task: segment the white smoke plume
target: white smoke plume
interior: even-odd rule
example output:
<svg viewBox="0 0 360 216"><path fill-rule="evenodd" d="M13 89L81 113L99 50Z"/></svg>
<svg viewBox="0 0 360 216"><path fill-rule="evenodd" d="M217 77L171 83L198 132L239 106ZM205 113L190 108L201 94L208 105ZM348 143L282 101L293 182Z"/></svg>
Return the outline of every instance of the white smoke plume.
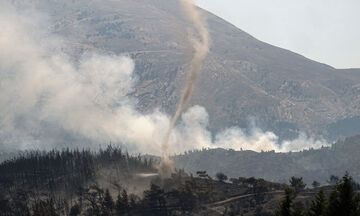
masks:
<svg viewBox="0 0 360 216"><path fill-rule="evenodd" d="M48 149L56 147L96 147L100 144L106 144L110 142L123 143L130 151L161 155L161 144L171 121L168 115L155 110L145 115L136 110L137 99L129 96L136 82L136 78L133 73L134 63L129 57L91 53L85 54L76 62L60 50L66 45L62 43L62 38L49 32L45 16L33 11L20 11L3 1L0 5L0 24L2 28L0 32L0 146L1 150L10 149ZM316 141L301 135L297 140L279 143L276 135L270 132L264 132L256 128L247 133L236 127L227 129L212 137L211 133L206 129L208 125L208 115L204 107L195 106L188 109L182 116L178 124L169 138L170 154L178 153L193 149L221 147L239 149L289 151L299 150L310 147L319 147L327 144L323 141Z"/></svg>
<svg viewBox="0 0 360 216"><path fill-rule="evenodd" d="M37 26L44 26L33 22L38 22L31 13L21 14L13 8L2 3L0 21L2 28L0 35L0 74L1 78L0 93L0 113L1 143L5 146L24 149L31 147L54 147L59 141L74 137L85 142L92 141L96 143L122 142L127 143L144 152L154 152L157 143L151 143L152 140L160 140L158 131L168 126L168 117L156 111L148 115L142 115L135 110L136 100L126 96L132 91L135 79L132 73L135 65L131 59L124 57L95 54L83 55L78 64L74 64L60 49L63 45L57 37L41 31ZM68 142L74 142L71 138Z"/></svg>

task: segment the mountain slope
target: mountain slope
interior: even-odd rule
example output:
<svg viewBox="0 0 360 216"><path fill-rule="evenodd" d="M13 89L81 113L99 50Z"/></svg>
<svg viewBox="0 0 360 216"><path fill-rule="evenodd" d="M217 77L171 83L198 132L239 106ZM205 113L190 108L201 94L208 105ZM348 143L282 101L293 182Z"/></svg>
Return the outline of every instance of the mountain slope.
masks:
<svg viewBox="0 0 360 216"><path fill-rule="evenodd" d="M316 136L335 138L341 137L346 134L338 133L335 137L328 133L344 126L337 124L348 119L357 119L360 114L360 70L338 70L326 65L308 59L295 53L263 43L216 16L205 12L212 39L211 51L205 62L204 68L190 105L198 104L205 107L210 115L210 130L217 131L235 125L242 127L249 127L249 118L254 117L260 127L266 130L272 130L283 138L293 138L300 131ZM186 42L186 31L190 25L181 12L176 0L125 0L113 1L87 0L67 1L50 0L44 1L34 0L30 2L22 2L17 4L32 4L38 9L50 15L50 19L54 23L52 31L67 38L72 50L68 50L75 58L84 52L93 51L130 55L136 62L136 72L139 78L134 94L139 100L138 108L143 111L159 107L169 113L173 113L184 82L186 68L191 52ZM349 135L360 133L360 129L355 129Z"/></svg>

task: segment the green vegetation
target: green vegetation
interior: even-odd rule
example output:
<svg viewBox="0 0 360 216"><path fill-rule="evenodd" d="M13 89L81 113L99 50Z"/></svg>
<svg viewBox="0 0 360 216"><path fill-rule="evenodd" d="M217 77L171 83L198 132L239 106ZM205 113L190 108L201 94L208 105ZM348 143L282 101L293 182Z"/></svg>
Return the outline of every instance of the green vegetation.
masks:
<svg viewBox="0 0 360 216"><path fill-rule="evenodd" d="M218 181L223 182L227 180L229 178L223 173L220 172L216 174L216 177Z"/></svg>
<svg viewBox="0 0 360 216"><path fill-rule="evenodd" d="M322 189L317 193L313 199L309 208L303 208L296 206L293 202L296 196L291 189L285 189L285 196L282 200L276 212L276 216L294 216L298 215L309 216L360 216L360 194L355 192L355 188L358 189L358 184L355 183L347 172L336 184L332 190L327 199L323 190Z"/></svg>
<svg viewBox="0 0 360 216"><path fill-rule="evenodd" d="M294 214L295 214L296 210L295 212L293 208L292 207L292 203L294 198L292 194L292 190L290 188L286 188L285 191L285 198L281 201L280 205L275 214L277 215L275 216L290 216Z"/></svg>

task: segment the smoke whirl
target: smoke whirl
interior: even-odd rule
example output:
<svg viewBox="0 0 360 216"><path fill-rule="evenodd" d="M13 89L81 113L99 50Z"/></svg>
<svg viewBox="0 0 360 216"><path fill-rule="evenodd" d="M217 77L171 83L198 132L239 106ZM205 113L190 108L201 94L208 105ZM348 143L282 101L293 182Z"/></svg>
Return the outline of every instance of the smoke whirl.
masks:
<svg viewBox="0 0 360 216"><path fill-rule="evenodd" d="M172 164L169 158L168 151L169 145L168 145L171 134L174 127L181 114L188 103L193 91L194 87L199 76L201 72L202 64L209 50L209 33L204 21L204 20L199 11L195 6L193 0L180 0L180 4L187 18L193 24L197 34L197 36L189 36L189 40L194 50L194 55L187 73L187 79L186 84L175 113L170 123L169 127L162 144L162 162L159 169L160 173L165 177L170 175L172 171Z"/></svg>

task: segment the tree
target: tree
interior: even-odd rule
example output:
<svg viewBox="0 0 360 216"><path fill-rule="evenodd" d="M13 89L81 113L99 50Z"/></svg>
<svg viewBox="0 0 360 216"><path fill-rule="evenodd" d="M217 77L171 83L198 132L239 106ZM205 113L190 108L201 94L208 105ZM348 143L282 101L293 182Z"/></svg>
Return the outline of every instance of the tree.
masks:
<svg viewBox="0 0 360 216"><path fill-rule="evenodd" d="M355 212L354 215L359 216L360 214L360 194L358 193L357 193L354 198L354 207L355 205L354 212Z"/></svg>
<svg viewBox="0 0 360 216"><path fill-rule="evenodd" d="M304 216L304 212L302 208L297 206L294 206L292 211L291 216Z"/></svg>
<svg viewBox="0 0 360 216"><path fill-rule="evenodd" d="M258 179L254 184L253 189L253 193L255 193L254 199L255 199L257 205L261 204L265 199L265 194L268 190L268 188L266 184L265 180L261 179Z"/></svg>
<svg viewBox="0 0 360 216"><path fill-rule="evenodd" d="M325 215L328 216L337 216L339 212L337 211L339 211L338 192L335 190L330 194L328 202L328 206L327 206Z"/></svg>
<svg viewBox="0 0 360 216"><path fill-rule="evenodd" d="M184 214L193 210L197 204L197 200L198 202L196 195L193 190L193 182L188 180L187 180L181 189L178 198L179 198L179 202L178 205L180 206L183 213Z"/></svg>
<svg viewBox="0 0 360 216"><path fill-rule="evenodd" d="M10 202L8 198L7 200L4 196L3 198L1 192L0 195L0 212L4 215L12 215L12 210L9 204L10 204Z"/></svg>
<svg viewBox="0 0 360 216"><path fill-rule="evenodd" d="M37 216L58 216L58 213L57 215L56 210L54 204L53 199L47 199L45 200L41 200L37 202L34 203L33 208L33 214Z"/></svg>
<svg viewBox="0 0 360 216"><path fill-rule="evenodd" d="M158 186L154 184L151 184L150 189L151 190L144 191L144 195L143 202L144 210L143 208L144 215L155 216L166 216L167 214L166 201L165 197L164 190L162 189Z"/></svg>
<svg viewBox="0 0 360 216"><path fill-rule="evenodd" d="M122 191L122 199L121 197L122 201L122 202L125 208L128 209L129 207L129 200L127 192L124 188Z"/></svg>
<svg viewBox="0 0 360 216"><path fill-rule="evenodd" d="M72 216L79 216L81 214L81 210L80 205L76 203L75 205L71 207L69 215Z"/></svg>
<svg viewBox="0 0 360 216"><path fill-rule="evenodd" d="M217 177L218 181L223 182L227 180L228 178L224 173L220 172L219 171L216 175L216 179Z"/></svg>
<svg viewBox="0 0 360 216"><path fill-rule="evenodd" d="M285 187L285 196L282 201L281 201L279 206L275 213L276 216L291 216L292 211L291 207L292 207L293 198L294 200L293 191L291 190L292 189L287 187L286 189Z"/></svg>
<svg viewBox="0 0 360 216"><path fill-rule="evenodd" d="M104 190L97 185L95 183L88 188L86 189L85 190L83 197L87 204L88 204L88 208L86 210L88 215L102 215L103 210L104 210L103 206L104 196Z"/></svg>
<svg viewBox="0 0 360 216"><path fill-rule="evenodd" d="M235 216L239 213L238 212L235 208L235 206L231 204L228 210L228 208L225 209L224 215L229 216Z"/></svg>
<svg viewBox="0 0 360 216"><path fill-rule="evenodd" d="M350 177L348 173L346 173L342 179L336 184L335 189L330 195L329 202L326 214L326 216L333 216L337 215L346 216L353 216L358 215L360 214L359 209L360 202L358 198L358 196L354 191L353 187L354 183L352 178Z"/></svg>
<svg viewBox="0 0 360 216"><path fill-rule="evenodd" d="M103 214L107 215L111 215L113 211L115 203L114 205L114 202L112 196L111 197L110 193L108 189L106 189L103 202L102 208Z"/></svg>
<svg viewBox="0 0 360 216"><path fill-rule="evenodd" d="M208 175L206 171L197 171L197 175L201 178L206 179L211 179L209 175Z"/></svg>
<svg viewBox="0 0 360 216"><path fill-rule="evenodd" d="M291 187L293 187L295 189L295 193L297 193L303 190L305 190L303 189L307 186L306 185L303 181L303 178L301 177L298 178L294 176L289 180Z"/></svg>
<svg viewBox="0 0 360 216"><path fill-rule="evenodd" d="M308 216L323 216L325 212L326 202L325 195L323 190L320 190L316 195L314 200L312 202L310 208L308 212Z"/></svg>
<svg viewBox="0 0 360 216"><path fill-rule="evenodd" d="M116 209L117 215L126 215L129 211L129 202L127 193L125 189L123 189L121 194L118 195L116 203Z"/></svg>
<svg viewBox="0 0 360 216"><path fill-rule="evenodd" d="M314 188L316 188L320 186L320 183L316 181L313 181L312 186Z"/></svg>
<svg viewBox="0 0 360 216"><path fill-rule="evenodd" d="M338 183L339 181L339 177L334 175L331 175L328 181L327 181L330 185L334 185Z"/></svg>

